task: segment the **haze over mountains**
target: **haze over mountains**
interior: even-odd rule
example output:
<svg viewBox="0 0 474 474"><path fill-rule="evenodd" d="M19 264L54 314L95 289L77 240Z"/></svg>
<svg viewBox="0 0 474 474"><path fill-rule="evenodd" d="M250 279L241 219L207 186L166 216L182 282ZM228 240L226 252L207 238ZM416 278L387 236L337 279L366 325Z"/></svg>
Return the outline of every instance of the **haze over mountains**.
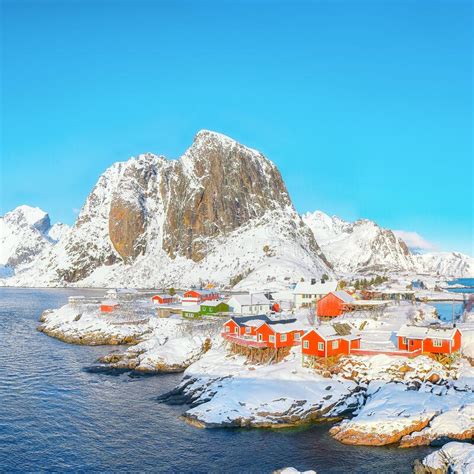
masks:
<svg viewBox="0 0 474 474"><path fill-rule="evenodd" d="M300 216L295 210L279 171L273 163L257 151L246 147L223 135L205 130L197 134L192 145L179 160L171 160L148 153L114 164L103 173L86 200L74 226L51 225L47 214L39 209L21 206L0 219L1 266L3 275L0 284L19 286L135 286L139 287L184 286L210 281L222 285L237 285L241 288L279 286L301 279L328 274L403 272L440 274L445 277L474 275L474 263L471 257L456 253L412 254L404 242L393 233L368 220L349 223L318 211Z"/></svg>

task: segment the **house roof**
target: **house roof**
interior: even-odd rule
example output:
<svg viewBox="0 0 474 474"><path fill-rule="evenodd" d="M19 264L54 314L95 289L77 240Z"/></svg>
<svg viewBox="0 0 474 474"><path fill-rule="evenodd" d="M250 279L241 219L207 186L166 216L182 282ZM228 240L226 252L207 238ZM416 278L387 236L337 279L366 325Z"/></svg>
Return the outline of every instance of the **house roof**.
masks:
<svg viewBox="0 0 474 474"><path fill-rule="evenodd" d="M269 324L268 324L271 329L278 333L286 333L294 331L303 330L302 325L296 320L294 320L290 322L273 322Z"/></svg>
<svg viewBox="0 0 474 474"><path fill-rule="evenodd" d="M217 290L199 289L190 289L185 292L185 293L194 292L200 295L206 295L213 294L217 294L218 292Z"/></svg>
<svg viewBox="0 0 474 474"><path fill-rule="evenodd" d="M452 339L457 331L460 329L456 328L432 327L424 326L404 325L400 328L397 334L398 336L411 338L416 339L424 339L428 338L441 339Z"/></svg>
<svg viewBox="0 0 474 474"><path fill-rule="evenodd" d="M325 294L336 291L337 286L338 282L336 281L326 281L325 283L321 283L320 281L313 284L309 282L301 282L297 283L293 291L293 294L313 294L318 295Z"/></svg>
<svg viewBox="0 0 474 474"><path fill-rule="evenodd" d="M346 303L353 303L355 300L352 296L345 291L341 290L337 291L332 291L331 293L341 300Z"/></svg>
<svg viewBox="0 0 474 474"><path fill-rule="evenodd" d="M371 307L381 306L385 306L389 304L390 303L389 301L369 300L355 300L355 299L350 303L355 306L366 307L373 306Z"/></svg>
<svg viewBox="0 0 474 474"><path fill-rule="evenodd" d="M191 312L196 313L200 311L200 305L190 305L188 306L184 306L183 308L183 312Z"/></svg>
<svg viewBox="0 0 474 474"><path fill-rule="evenodd" d="M360 336L352 333L352 330L349 325L343 324L344 329L338 327L331 324L327 325L321 325L308 331L305 336L312 331L320 335L323 339L328 340L333 340L340 339L351 340L360 339ZM337 331L348 333L343 335ZM346 326L349 326L349 330L348 332Z"/></svg>
<svg viewBox="0 0 474 474"><path fill-rule="evenodd" d="M268 305L272 304L264 294L254 294L250 295L245 294L241 295L233 295L228 301L234 300L242 306L259 305Z"/></svg>
<svg viewBox="0 0 474 474"><path fill-rule="evenodd" d="M213 307L217 306L221 304L227 304L223 302L225 301L219 300L211 300L203 302L202 302L200 306L209 306Z"/></svg>

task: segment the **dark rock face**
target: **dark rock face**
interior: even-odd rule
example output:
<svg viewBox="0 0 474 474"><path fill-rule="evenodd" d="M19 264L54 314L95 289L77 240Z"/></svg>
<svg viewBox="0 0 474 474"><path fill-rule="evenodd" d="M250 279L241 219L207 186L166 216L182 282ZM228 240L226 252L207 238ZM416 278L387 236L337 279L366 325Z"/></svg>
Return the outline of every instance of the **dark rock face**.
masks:
<svg viewBox="0 0 474 474"><path fill-rule="evenodd" d="M206 239L233 231L254 218L260 217L267 211L277 207L291 206L291 202L281 176L277 168L260 154L227 139L222 139L211 132L199 132L185 159L180 160L173 168L164 182L162 194L167 196L163 249L171 256L182 255L197 261L201 260L206 254ZM191 180L186 173L187 160L192 159L194 176Z"/></svg>

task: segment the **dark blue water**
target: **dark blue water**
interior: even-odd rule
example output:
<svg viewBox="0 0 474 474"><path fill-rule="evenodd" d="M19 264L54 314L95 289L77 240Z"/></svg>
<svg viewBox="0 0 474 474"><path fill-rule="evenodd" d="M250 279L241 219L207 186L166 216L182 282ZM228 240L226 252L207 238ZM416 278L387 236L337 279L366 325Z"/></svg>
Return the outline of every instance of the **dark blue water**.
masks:
<svg viewBox="0 0 474 474"><path fill-rule="evenodd" d="M454 319L455 321L461 317L463 310L463 302L456 301L454 302L430 302L431 305L436 307L438 313L440 317L440 319L446 322L451 322L453 319L453 309L454 311ZM448 282L448 285L461 284L466 286L470 288L456 288L448 289L448 291L455 293L474 293L474 278L461 278Z"/></svg>
<svg viewBox="0 0 474 474"><path fill-rule="evenodd" d="M98 357L110 351L111 347L91 347L68 345L36 331L38 317L44 309L63 305L69 296L78 290L46 290L0 289L0 471L138 471L179 472L268 472L289 465L302 469L315 469L320 473L365 473L370 472L410 473L412 461L427 454L431 449L415 449L351 447L337 443L328 436L328 424L304 429L279 431L263 430L201 430L185 424L178 418L187 407L157 403L156 397L172 389L180 381L181 375L137 377L126 374L116 376L86 371Z"/></svg>

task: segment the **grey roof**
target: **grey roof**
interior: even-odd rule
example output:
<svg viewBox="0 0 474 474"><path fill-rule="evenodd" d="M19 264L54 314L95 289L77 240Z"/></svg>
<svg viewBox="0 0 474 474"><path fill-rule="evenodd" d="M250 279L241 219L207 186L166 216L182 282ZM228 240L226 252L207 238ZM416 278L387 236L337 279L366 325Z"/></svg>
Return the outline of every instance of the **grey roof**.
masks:
<svg viewBox="0 0 474 474"><path fill-rule="evenodd" d="M330 292L346 303L351 303L355 300L354 299L351 295L346 292L342 290L338 290L340 291L336 291Z"/></svg>

